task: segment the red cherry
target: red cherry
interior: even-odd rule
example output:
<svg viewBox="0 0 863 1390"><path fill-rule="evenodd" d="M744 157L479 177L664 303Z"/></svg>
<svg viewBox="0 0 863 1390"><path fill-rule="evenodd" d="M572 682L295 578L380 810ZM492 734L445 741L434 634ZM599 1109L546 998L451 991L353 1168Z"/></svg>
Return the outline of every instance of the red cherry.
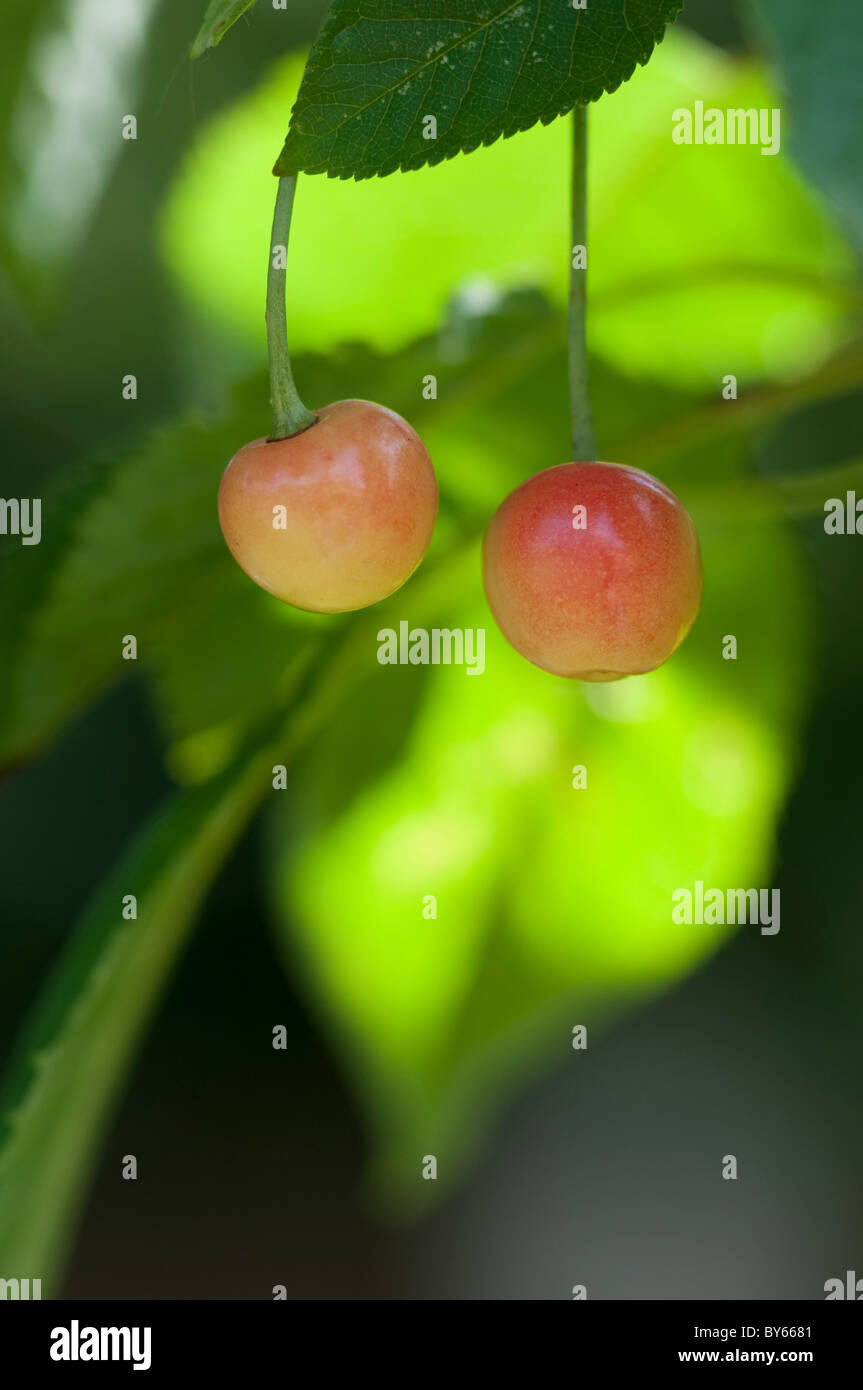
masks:
<svg viewBox="0 0 863 1390"><path fill-rule="evenodd" d="M296 608L329 613L358 609L379 601L398 589L419 565L428 547L437 513L437 483L429 455L415 430L395 412L363 400L345 400L321 408L316 422L301 433L275 441L260 438L243 446L229 462L220 485L218 503L220 524L228 547L244 571L263 588Z"/></svg>
<svg viewBox="0 0 863 1390"><path fill-rule="evenodd" d="M667 660L682 642L698 614L702 585L700 554L694 523L678 498L661 481L635 468L600 462L570 462L536 473L506 497L489 523L483 550L483 574L488 603L505 638L527 659L551 673L588 681L608 681L653 670Z"/></svg>

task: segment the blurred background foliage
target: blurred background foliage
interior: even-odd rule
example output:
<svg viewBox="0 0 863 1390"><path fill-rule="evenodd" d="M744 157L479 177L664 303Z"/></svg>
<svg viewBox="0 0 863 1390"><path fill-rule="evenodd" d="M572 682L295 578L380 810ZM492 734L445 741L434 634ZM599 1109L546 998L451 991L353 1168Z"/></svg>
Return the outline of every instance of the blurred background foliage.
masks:
<svg viewBox="0 0 863 1390"><path fill-rule="evenodd" d="M810 93L842 90L863 41L863 24L850 5L835 4L801 59L798 5L690 6L643 71L591 111L591 326L596 420L603 456L649 468L677 489L698 522L707 576L703 614L678 657L656 674L609 686L575 687L528 667L497 636L481 594L477 542L490 511L521 478L568 456L565 347L567 123L562 120L433 168L378 181L301 180L291 247L289 322L301 393L314 405L349 395L380 400L409 417L426 439L441 481L441 516L428 560L406 589L364 615L321 619L293 612L253 587L233 564L219 535L213 499L226 459L268 425L262 298L274 186L270 173L323 5L301 0L286 13L255 5L212 54L189 66L198 0L37 0L4 20L0 250L4 496L44 496L42 545L0 542L0 825L0 1034L9 1047L0 1153L0 1264L78 1291L162 1289L162 1297L260 1291L280 1269L268 1239L291 1240L295 1293L452 1289L427 1251L458 1212L465 1297L494 1284L511 1297L521 1274L471 1270L466 1233L499 1242L508 1199L495 1199L494 1162L506 1163L513 1105L541 1105L553 1058L566 1064L573 1024L587 1023L603 1089L565 1091L580 1133L608 1129L612 1167L622 1160L609 1115L634 1069L605 1039L635 1026L660 1055L664 1027L694 1059L689 1089L712 1091L697 1062L724 987L738 998L754 970L786 986L764 1030L779 1039L797 1007L829 1013L837 1092L861 1061L859 937L844 933L857 808L844 802L858 754L852 722L863 679L854 625L860 585L853 540L823 536L823 500L860 484L860 161L840 102L821 108ZM781 884L784 928L777 939L670 923L671 892L698 879L725 886ZM783 104L783 153L674 146L669 113L698 99L720 106ZM376 632L399 624L486 627L486 671L378 666ZM359 1192L391 1216L448 1194L418 1234L380 1237ZM151 1155L154 1196L116 1197L118 1154ZM537 1153L529 1113L523 1138L536 1172L570 1162L566 1126ZM658 1151L686 1120L652 1073L662 1125L643 1142ZM303 1215L283 1209L286 1169L319 1216L304 1248ZM99 1156L105 1166L65 1285L62 1276ZM725 1066L725 1095L741 1087L740 1058L726 1037ZM606 1235L597 1241L609 1263L646 1258ZM692 1295L680 1257L655 1287ZM221 1171L213 1150L230 1159L231 1197L199 1170ZM572 1196L550 1184L547 1221L571 1211ZM678 1002L703 979L708 999L692 1018ZM655 1193L636 1214L644 1233L665 1209ZM620 1193L599 1178L591 1200L611 1212ZM290 1059L271 1051L272 1027L289 1024ZM417 1179L425 1153L439 1156L439 1183ZM185 1273L167 1289L157 1267L174 1256ZM138 113L138 141L118 140L125 113ZM287 792L271 790L272 763L289 765ZM837 1173L829 1144L811 1187ZM138 893L139 921L122 920L120 899ZM740 401L720 399L725 374L739 376ZM833 767L829 738L846 732L842 769ZM738 636L739 661L721 660L724 634ZM138 637L138 663L121 660L124 634ZM125 373L138 375L138 401L120 396ZM573 765L587 765L588 790L572 790ZM438 919L422 918L424 895L438 896ZM427 374L438 376L438 399L422 399ZM778 1253L769 1277L791 1279Z"/></svg>

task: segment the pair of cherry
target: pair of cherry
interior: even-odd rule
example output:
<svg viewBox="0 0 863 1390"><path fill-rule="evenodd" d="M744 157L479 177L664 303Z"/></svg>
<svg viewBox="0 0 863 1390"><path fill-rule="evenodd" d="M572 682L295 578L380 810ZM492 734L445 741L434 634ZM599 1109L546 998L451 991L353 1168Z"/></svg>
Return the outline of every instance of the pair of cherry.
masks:
<svg viewBox="0 0 863 1390"><path fill-rule="evenodd" d="M682 503L659 480L637 469L600 462L573 462L550 467L530 477L503 500L488 525L483 548L483 575L489 606L505 638L527 659L555 675L605 682L656 668L672 655L695 621L701 598L701 564L696 530ZM331 613L365 608L395 592L419 565L431 540L439 496L432 462L418 434L396 413L368 401L346 400L322 408L312 426L284 440L256 440L242 447L227 466L219 490L219 519L225 539L238 564L261 587L299 609Z"/></svg>

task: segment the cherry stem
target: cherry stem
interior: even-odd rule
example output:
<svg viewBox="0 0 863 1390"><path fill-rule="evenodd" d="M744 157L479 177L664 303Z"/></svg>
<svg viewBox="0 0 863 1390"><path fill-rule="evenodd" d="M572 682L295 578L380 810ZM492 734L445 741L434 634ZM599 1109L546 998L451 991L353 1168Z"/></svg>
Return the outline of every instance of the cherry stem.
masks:
<svg viewBox="0 0 863 1390"><path fill-rule="evenodd" d="M589 388L589 376L586 337L587 283L586 259L587 235L587 107L578 104L573 111L571 252L568 335L569 378L574 461L596 461L597 448L593 425Z"/></svg>
<svg viewBox="0 0 863 1390"><path fill-rule="evenodd" d="M286 306L286 260L296 182L296 174L279 179L272 231L267 283L266 320L273 426L269 439L274 440L287 438L304 430L316 422L317 416L304 405L296 389L288 350Z"/></svg>

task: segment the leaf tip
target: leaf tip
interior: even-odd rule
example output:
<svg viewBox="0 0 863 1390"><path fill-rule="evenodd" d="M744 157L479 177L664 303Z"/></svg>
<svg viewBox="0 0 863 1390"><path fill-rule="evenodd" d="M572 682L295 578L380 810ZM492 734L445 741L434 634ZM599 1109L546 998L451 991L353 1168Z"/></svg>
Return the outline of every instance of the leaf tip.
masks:
<svg viewBox="0 0 863 1390"><path fill-rule="evenodd" d="M277 178L293 176L297 175L300 171L300 166L294 161L289 158L289 137L288 137L276 162L273 167L272 172Z"/></svg>
<svg viewBox="0 0 863 1390"><path fill-rule="evenodd" d="M192 61L199 59L218 44L225 33L225 25L213 25L205 22L198 31L191 46L189 56Z"/></svg>

